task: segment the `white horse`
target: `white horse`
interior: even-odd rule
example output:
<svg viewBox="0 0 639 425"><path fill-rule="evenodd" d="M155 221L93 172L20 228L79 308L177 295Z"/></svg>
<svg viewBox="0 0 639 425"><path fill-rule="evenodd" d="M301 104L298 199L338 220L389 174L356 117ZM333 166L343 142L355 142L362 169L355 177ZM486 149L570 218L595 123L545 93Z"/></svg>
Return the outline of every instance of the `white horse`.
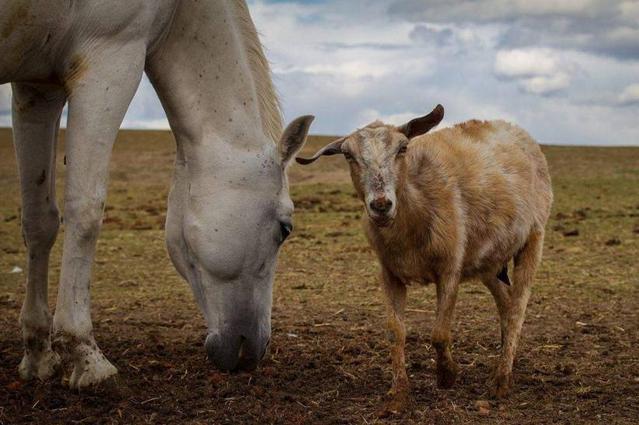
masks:
<svg viewBox="0 0 639 425"><path fill-rule="evenodd" d="M270 341L273 270L279 246L291 231L292 204L288 192L286 168L303 143L313 117L299 117L284 131L279 146L273 141L282 134L280 112L270 77L270 71L244 0L0 0L0 84L12 82L14 141L17 153L22 193L22 227L28 251L28 272L25 303L20 314L25 350L19 369L21 377L47 379L65 362L73 367L69 386L79 388L101 382L117 372L95 343L90 314L90 277L106 196L109 159L118 128L145 70L161 100L177 142L175 171L169 199L166 227L168 252L179 273L189 282L209 328L205 344L209 358L221 369L253 368L264 355ZM48 258L61 222L55 200L55 146L61 111L68 100L69 110L65 150L67 171L64 199L64 243L59 291L53 322L47 304Z"/></svg>

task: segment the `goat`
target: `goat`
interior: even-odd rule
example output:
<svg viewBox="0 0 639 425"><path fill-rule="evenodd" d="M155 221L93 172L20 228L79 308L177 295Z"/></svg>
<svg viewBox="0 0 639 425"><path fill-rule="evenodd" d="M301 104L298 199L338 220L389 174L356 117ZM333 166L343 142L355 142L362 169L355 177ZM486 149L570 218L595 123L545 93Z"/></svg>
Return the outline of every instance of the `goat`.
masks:
<svg viewBox="0 0 639 425"><path fill-rule="evenodd" d="M491 392L494 397L505 397L512 386L512 366L536 269L541 259L545 226L549 216L553 197L547 163L538 145L523 129L502 121L469 121L425 135L443 119L444 109L439 104L431 113L400 126L393 126L377 121L323 147L311 159L297 158L298 163L309 164L324 155L343 154L349 164L352 181L359 198L364 202L368 217L364 216L366 235L381 264L383 288L387 306L393 374L393 383L390 393L399 407L408 399L409 386L404 359L406 287L411 282L436 283L437 309L431 340L437 356L437 383L439 388L451 388L460 370L451 355L451 325L459 282L479 278L494 296L500 318L501 355L497 362ZM513 284L508 278L507 265L514 258Z"/></svg>

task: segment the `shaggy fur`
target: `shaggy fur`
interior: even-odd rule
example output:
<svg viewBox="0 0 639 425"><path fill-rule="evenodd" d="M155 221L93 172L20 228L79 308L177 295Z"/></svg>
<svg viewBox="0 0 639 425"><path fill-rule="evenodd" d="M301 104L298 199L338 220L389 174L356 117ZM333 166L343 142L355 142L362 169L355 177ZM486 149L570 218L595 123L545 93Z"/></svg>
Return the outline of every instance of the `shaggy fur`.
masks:
<svg viewBox="0 0 639 425"><path fill-rule="evenodd" d="M407 285L412 282L424 284L434 282L437 286L437 311L431 339L437 353L437 382L440 387L449 388L454 382L459 371L450 351L452 318L459 282L478 278L488 287L495 299L500 316L502 340L501 355L497 363L492 391L495 396L506 396L512 381L512 364L536 267L540 261L545 228L552 202L551 183L545 158L535 141L523 129L502 121L479 121L473 120L429 134L413 138L403 153L401 146L407 143L405 126L395 127L376 122L344 138L339 147L349 161L353 183L359 196L365 203L370 217L364 219L366 234L380 261L384 291L388 308L388 324L392 339L393 389L395 408L404 404L408 394L408 379L405 371L404 352L405 338L404 313ZM381 220L369 207L370 200L386 197L395 198L386 220ZM512 258L514 283L508 286L496 278ZM443 110L434 125L443 118Z"/></svg>

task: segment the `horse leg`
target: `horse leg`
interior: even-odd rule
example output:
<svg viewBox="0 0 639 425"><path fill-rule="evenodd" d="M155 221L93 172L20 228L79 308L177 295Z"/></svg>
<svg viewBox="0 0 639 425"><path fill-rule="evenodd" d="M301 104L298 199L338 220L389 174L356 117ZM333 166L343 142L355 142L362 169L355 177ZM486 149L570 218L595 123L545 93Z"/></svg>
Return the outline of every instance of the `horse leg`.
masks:
<svg viewBox="0 0 639 425"><path fill-rule="evenodd" d="M75 55L75 60L83 64L65 83L69 94L69 115L66 142L67 174L66 178L64 218L65 232L60 285L53 323L54 335L54 345L74 365L69 384L73 388L80 388L99 383L116 374L117 370L105 357L95 342L90 313L90 280L96 245L106 198L109 163L113 144L119 127L142 76L145 57L145 46L135 43L101 48L97 54Z"/></svg>
<svg viewBox="0 0 639 425"><path fill-rule="evenodd" d="M507 314L502 346L502 352L496 366L494 378L494 385L491 392L493 396L500 398L507 395L512 384L512 369L516 350L525 317L526 308L530 295L536 269L541 259L544 236L543 232L533 231L521 251L515 256L514 279L513 287L509 288L510 298L510 305L507 310Z"/></svg>
<svg viewBox="0 0 639 425"><path fill-rule="evenodd" d="M54 374L60 363L60 358L51 348L50 336L51 320L48 304L48 271L50 251L56 239L59 226L59 214L55 197L55 169L56 145L60 114L66 101L66 95L61 87L49 85L35 85L16 83L13 87L13 133L21 186L22 210L22 227L25 244L28 252L26 289L25 298L20 315L24 346L24 355L19 367L20 376L24 379L38 378L43 380L48 378Z"/></svg>

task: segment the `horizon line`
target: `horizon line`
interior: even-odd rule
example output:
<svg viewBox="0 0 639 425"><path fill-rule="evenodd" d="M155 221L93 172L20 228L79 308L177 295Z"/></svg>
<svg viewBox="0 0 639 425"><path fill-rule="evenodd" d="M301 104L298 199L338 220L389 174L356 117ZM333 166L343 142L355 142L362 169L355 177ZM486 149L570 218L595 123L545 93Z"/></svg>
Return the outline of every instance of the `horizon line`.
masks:
<svg viewBox="0 0 639 425"><path fill-rule="evenodd" d="M542 146L565 147L587 147L610 148L639 148L639 142L636 144L577 144L557 142L544 141L537 143ZM117 131L132 131L143 132L147 131L150 132L154 131L167 132L172 132L171 128L153 128L131 127L122 127ZM308 137L324 137L339 138L344 136L327 134L316 134L310 133ZM0 126L0 131L13 131L12 126ZM66 127L61 126L60 130L66 130Z"/></svg>

